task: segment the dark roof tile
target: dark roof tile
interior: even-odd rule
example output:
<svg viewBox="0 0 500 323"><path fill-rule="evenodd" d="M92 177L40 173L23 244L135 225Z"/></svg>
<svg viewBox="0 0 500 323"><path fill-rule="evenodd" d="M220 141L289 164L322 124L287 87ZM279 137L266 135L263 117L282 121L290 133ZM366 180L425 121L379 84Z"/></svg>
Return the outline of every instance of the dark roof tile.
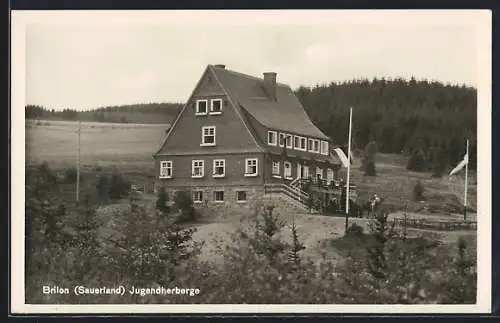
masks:
<svg viewBox="0 0 500 323"><path fill-rule="evenodd" d="M263 79L233 71L223 68L212 66L214 72L219 80L234 100L260 123L269 128L321 139L330 140L324 133L313 124L300 102L288 85L277 83L276 93L277 101L272 100L265 92L263 83Z"/></svg>

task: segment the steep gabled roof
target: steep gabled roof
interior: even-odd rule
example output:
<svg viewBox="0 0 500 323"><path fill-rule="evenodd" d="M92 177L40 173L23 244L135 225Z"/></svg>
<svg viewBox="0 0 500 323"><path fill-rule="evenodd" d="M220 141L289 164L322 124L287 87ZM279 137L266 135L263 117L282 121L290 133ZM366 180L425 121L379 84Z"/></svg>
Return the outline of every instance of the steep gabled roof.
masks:
<svg viewBox="0 0 500 323"><path fill-rule="evenodd" d="M233 71L216 66L212 66L219 80L232 98L261 124L269 128L290 132L321 139L330 140L327 136L313 124L297 97L289 86L281 83L276 83L276 101L272 100L267 94L264 89L263 79Z"/></svg>

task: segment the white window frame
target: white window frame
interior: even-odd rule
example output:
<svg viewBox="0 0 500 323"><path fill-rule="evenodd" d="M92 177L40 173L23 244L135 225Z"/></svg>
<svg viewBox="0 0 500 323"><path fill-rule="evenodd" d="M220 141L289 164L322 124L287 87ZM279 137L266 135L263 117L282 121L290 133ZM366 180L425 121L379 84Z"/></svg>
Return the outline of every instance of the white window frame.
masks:
<svg viewBox="0 0 500 323"><path fill-rule="evenodd" d="M248 191L241 190L237 190L235 194L236 194L235 198L237 203L246 203L248 199L247 192ZM245 194L245 198L244 200L240 200L238 195L238 193L241 193L239 192L244 192Z"/></svg>
<svg viewBox="0 0 500 323"><path fill-rule="evenodd" d="M278 144L279 142L279 147L285 147L286 141L286 134L284 133L279 133Z"/></svg>
<svg viewBox="0 0 500 323"><path fill-rule="evenodd" d="M203 203L204 199L203 201L203 196L204 192L201 190L196 190L192 191L192 197L193 203L200 204L198 203ZM201 195L201 199L196 199L196 193L200 193Z"/></svg>
<svg viewBox="0 0 500 323"><path fill-rule="evenodd" d="M294 148L295 150L306 151L307 149L307 139L305 137L299 136L294 136ZM303 140L304 140L306 145L303 149L302 147ZM295 145L295 140L297 140L298 138L298 141L299 145Z"/></svg>
<svg viewBox="0 0 500 323"><path fill-rule="evenodd" d="M202 137L202 141L200 145L201 146L215 146L216 144L216 126L203 126L201 131ZM205 134L205 130L207 130L210 132L211 129L213 129L213 137L214 138L213 143L206 143L205 141L205 137L212 136L212 135L208 134L208 135Z"/></svg>
<svg viewBox="0 0 500 323"><path fill-rule="evenodd" d="M292 179L292 166L291 162L285 161L284 164L284 174L283 176L287 179ZM287 174L287 169L289 170L289 174ZM288 164L288 168L287 166Z"/></svg>
<svg viewBox="0 0 500 323"><path fill-rule="evenodd" d="M211 99L210 107L210 111L209 114L212 115L218 115L222 114L223 100L219 98L220 99ZM220 111L214 111L214 102L218 102L216 101L220 102Z"/></svg>
<svg viewBox="0 0 500 323"><path fill-rule="evenodd" d="M267 139L268 145L275 146L277 146L278 140L278 136L277 131L268 131L268 135ZM272 142L270 136L271 135L272 135L274 139Z"/></svg>
<svg viewBox="0 0 500 323"><path fill-rule="evenodd" d="M319 153L320 151L320 140L316 139L314 139L313 144L313 152L315 153ZM315 147L317 144L317 149L315 149Z"/></svg>
<svg viewBox="0 0 500 323"><path fill-rule="evenodd" d="M225 159L214 159L213 162L213 177L216 178L220 178L225 177L225 170L226 168ZM218 167L222 167L223 170L223 174L217 174L216 172L216 168ZM221 165L217 165L218 163L222 163L222 166Z"/></svg>
<svg viewBox="0 0 500 323"><path fill-rule="evenodd" d="M286 148L293 149L293 135L289 134L286 134L285 141Z"/></svg>
<svg viewBox="0 0 500 323"><path fill-rule="evenodd" d="M329 168L327 170L327 180L328 184L329 184L334 181L335 177L335 173L334 173L333 169Z"/></svg>
<svg viewBox="0 0 500 323"><path fill-rule="evenodd" d="M208 100L206 99L198 99L200 100L196 100L196 110L195 115L199 116L203 115L207 115L209 108ZM200 102L204 102L206 106L206 111L204 112L200 112L199 107Z"/></svg>
<svg viewBox="0 0 500 323"><path fill-rule="evenodd" d="M300 147L300 136L294 135L293 138L293 143L294 149L298 150Z"/></svg>
<svg viewBox="0 0 500 323"><path fill-rule="evenodd" d="M315 177L315 178L319 177L317 176L320 175L320 179L323 179L323 170L322 168L317 166L316 168Z"/></svg>
<svg viewBox="0 0 500 323"><path fill-rule="evenodd" d="M173 162L170 160L166 161L160 161L160 169L159 178L165 179L172 178L173 172ZM162 175L163 169L165 169L165 172L168 173L167 169L168 170L170 170L170 175L166 174L167 175Z"/></svg>
<svg viewBox="0 0 500 323"><path fill-rule="evenodd" d="M303 165L303 169L302 176L304 178L309 178L310 174L309 173L309 166L305 165Z"/></svg>
<svg viewBox="0 0 500 323"><path fill-rule="evenodd" d="M310 138L308 138L307 143L307 151L312 152L313 152L314 144L314 139Z"/></svg>
<svg viewBox="0 0 500 323"><path fill-rule="evenodd" d="M258 158L249 158L245 159L245 172L244 176L247 177L254 177L258 176ZM250 167L253 167L253 165L249 165L250 162L255 162L255 173L250 173L249 171Z"/></svg>
<svg viewBox="0 0 500 323"><path fill-rule="evenodd" d="M328 155L328 151L329 147L328 141L321 141L320 146L320 153L323 155Z"/></svg>
<svg viewBox="0 0 500 323"><path fill-rule="evenodd" d="M305 137L301 137L301 150L303 151L307 151L307 138Z"/></svg>
<svg viewBox="0 0 500 323"><path fill-rule="evenodd" d="M225 199L224 192L224 190L216 190L214 191L213 192L213 198L214 202L219 203L224 203ZM217 195L217 192L222 192L222 200L218 200L216 199Z"/></svg>
<svg viewBox="0 0 500 323"><path fill-rule="evenodd" d="M272 176L276 178L281 178L281 173L280 162L278 161L272 161ZM275 172L276 168L277 166L277 172Z"/></svg>
<svg viewBox="0 0 500 323"><path fill-rule="evenodd" d="M192 178L203 178L204 176L204 169L205 167L204 160L192 160ZM195 167L201 169L200 173L202 174L200 175L195 175ZM201 163L201 165L195 166L196 163Z"/></svg>

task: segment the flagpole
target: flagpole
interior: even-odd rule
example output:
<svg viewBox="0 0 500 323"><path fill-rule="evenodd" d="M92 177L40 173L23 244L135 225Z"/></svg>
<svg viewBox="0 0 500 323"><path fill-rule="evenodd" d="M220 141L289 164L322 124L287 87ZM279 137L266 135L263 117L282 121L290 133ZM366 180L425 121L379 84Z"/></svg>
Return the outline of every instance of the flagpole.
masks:
<svg viewBox="0 0 500 323"><path fill-rule="evenodd" d="M346 198L346 207L345 228L345 232L347 233L348 228L349 210L349 206L350 184L350 175L351 153L351 141L352 119L352 107L350 107L349 120L349 124L348 145L348 152L347 179Z"/></svg>
<svg viewBox="0 0 500 323"><path fill-rule="evenodd" d="M464 207L463 211L464 217L464 221L466 221L467 211L467 198L468 178L468 173L469 153L469 141L467 138L466 149L466 157L467 159L465 167L465 174L464 193Z"/></svg>

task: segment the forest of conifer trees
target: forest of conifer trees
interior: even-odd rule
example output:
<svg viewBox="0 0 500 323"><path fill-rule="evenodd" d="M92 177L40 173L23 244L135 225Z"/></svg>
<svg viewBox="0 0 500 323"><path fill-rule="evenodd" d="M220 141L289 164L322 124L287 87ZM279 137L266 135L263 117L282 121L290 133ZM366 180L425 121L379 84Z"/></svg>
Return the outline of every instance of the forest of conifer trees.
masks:
<svg viewBox="0 0 500 323"><path fill-rule="evenodd" d="M301 87L296 90L296 94L314 123L324 132L340 145L345 146L347 142L349 107L353 107L353 144L356 149L362 149L369 143L375 140L379 152L388 153L404 153L416 160L414 170L421 171L432 170L438 174L449 166L454 165L464 156L466 139L470 139L470 168L476 168L477 125L477 96L476 89L471 87L451 85L428 81L406 80L400 79L390 79L356 80L312 87Z"/></svg>

